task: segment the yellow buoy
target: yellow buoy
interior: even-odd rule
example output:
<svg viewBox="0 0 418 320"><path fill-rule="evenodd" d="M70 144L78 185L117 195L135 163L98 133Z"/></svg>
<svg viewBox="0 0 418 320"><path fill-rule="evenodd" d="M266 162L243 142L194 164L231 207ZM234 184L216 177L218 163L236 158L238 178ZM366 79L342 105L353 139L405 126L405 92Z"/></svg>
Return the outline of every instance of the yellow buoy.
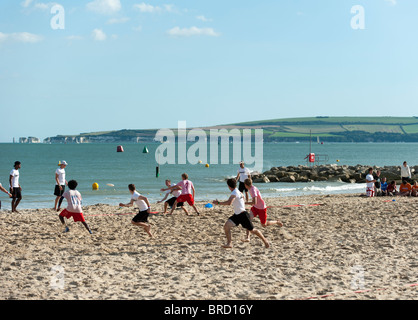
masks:
<svg viewBox="0 0 418 320"><path fill-rule="evenodd" d="M336 161L338 162L341 161L337 159Z"/></svg>
<svg viewBox="0 0 418 320"><path fill-rule="evenodd" d="M99 187L98 183L93 183L92 188L94 190L98 190L99 188Z"/></svg>
<svg viewBox="0 0 418 320"><path fill-rule="evenodd" d="M207 164L204 166L208 168L209 166L209 164Z"/></svg>

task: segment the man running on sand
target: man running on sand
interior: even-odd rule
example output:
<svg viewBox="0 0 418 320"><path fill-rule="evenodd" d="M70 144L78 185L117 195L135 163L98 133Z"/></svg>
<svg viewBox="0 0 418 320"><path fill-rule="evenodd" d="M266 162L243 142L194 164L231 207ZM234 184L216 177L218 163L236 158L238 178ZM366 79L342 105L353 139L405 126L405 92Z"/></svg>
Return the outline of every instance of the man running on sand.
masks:
<svg viewBox="0 0 418 320"><path fill-rule="evenodd" d="M68 204L67 208L62 211L59 215L59 219L65 228L63 233L69 232L69 229L65 222L64 218L68 219L73 218L74 222L80 221L88 231L91 235L92 233L89 227L85 221L82 211L82 198L80 193L76 189L78 183L74 180L70 180L68 183L69 190L63 193L63 194L59 201L57 211L59 211L64 198L66 199Z"/></svg>
<svg viewBox="0 0 418 320"><path fill-rule="evenodd" d="M169 214L173 214L174 210L176 209L177 203L186 202L191 206L192 206L198 216L200 214L197 209L194 203L195 193L195 189L192 181L188 180L188 176L185 172L182 175L182 181L176 184L175 186L169 187L165 189L161 189L162 192L170 190L181 190L181 193L175 201ZM189 215L187 210L183 207L183 209L186 213L186 215Z"/></svg>
<svg viewBox="0 0 418 320"><path fill-rule="evenodd" d="M227 179L227 185L231 192L231 194L228 200L223 202L219 202L218 200L214 200L212 204L219 205L223 205L228 206L232 204L234 208L234 214L225 222L224 229L227 240L226 244L221 247L225 248L232 248L232 240L231 229L236 226L240 224L251 233L259 237L263 242L266 248L269 248L270 246L267 240L259 230L255 229L250 219L249 213L245 209L245 203L243 194L236 188L236 179Z"/></svg>
<svg viewBox="0 0 418 320"><path fill-rule="evenodd" d="M122 207L131 207L135 203L139 208L139 212L132 220L132 224L142 227L148 235L152 238L153 236L150 230L151 228L150 224L148 223L148 219L150 211L150 204L147 198L141 195L137 192L134 184L129 184L128 188L131 194L131 201L127 204L120 203L119 206Z"/></svg>
<svg viewBox="0 0 418 320"><path fill-rule="evenodd" d="M246 179L244 182L246 188L251 195L252 201L244 203L247 204L252 205L249 215L251 220L258 216L260 220L261 224L264 228L268 226L277 225L282 228L283 224L280 220L272 221L267 221L267 207L263 199L262 199L260 191L252 183L252 179ZM250 233L247 229L246 234L246 238L242 241L247 242L251 241L250 240Z"/></svg>
<svg viewBox="0 0 418 320"><path fill-rule="evenodd" d="M14 168L11 170L9 178L10 190L11 195L12 193L12 201L11 206L12 212L20 213L16 210L16 209L22 199L22 189L19 182L19 170L21 167L21 162L17 160L14 164Z"/></svg>
<svg viewBox="0 0 418 320"><path fill-rule="evenodd" d="M170 190L167 190L163 199L156 203L160 203L164 202L164 210L163 214L166 214L169 205L171 210L172 209L174 203L178 197L181 193L181 191L177 189L173 190L169 189ZM167 187L173 187L176 185L175 184L170 182L172 181L168 179L165 182ZM180 207L184 210L184 204L184 202L177 203L177 208ZM170 199L166 200L171 193L172 197Z"/></svg>

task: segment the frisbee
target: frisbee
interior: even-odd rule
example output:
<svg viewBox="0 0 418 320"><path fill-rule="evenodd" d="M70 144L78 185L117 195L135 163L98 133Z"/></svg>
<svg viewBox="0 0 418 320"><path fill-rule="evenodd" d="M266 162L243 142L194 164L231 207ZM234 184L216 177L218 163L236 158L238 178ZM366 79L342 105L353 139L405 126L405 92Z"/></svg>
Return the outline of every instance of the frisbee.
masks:
<svg viewBox="0 0 418 320"><path fill-rule="evenodd" d="M114 187L114 184L109 184L111 183L107 184L107 186Z"/></svg>

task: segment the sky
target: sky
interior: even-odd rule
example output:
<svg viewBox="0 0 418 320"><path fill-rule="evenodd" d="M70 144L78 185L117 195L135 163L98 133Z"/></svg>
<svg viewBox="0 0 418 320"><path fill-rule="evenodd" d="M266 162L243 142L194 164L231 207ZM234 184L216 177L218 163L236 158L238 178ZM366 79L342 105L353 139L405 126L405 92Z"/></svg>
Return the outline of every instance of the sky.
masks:
<svg viewBox="0 0 418 320"><path fill-rule="evenodd" d="M125 129L147 129L176 128L178 121L187 121L187 127L198 127L249 121L296 117L323 116L417 116L418 90L418 0L260 0L256 1L218 0L181 1L133 0L63 0L56 2L32 0L1 0L0 8L0 142L10 142L15 138L33 136L42 139L52 136Z"/></svg>

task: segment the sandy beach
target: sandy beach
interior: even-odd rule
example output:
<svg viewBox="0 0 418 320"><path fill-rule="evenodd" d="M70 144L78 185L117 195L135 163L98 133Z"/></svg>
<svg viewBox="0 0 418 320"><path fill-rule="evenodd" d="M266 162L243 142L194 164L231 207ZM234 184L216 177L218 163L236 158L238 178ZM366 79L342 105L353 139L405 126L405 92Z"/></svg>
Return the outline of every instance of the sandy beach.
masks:
<svg viewBox="0 0 418 320"><path fill-rule="evenodd" d="M385 197L367 198L352 194L348 195L323 195L264 199L269 207L269 220L280 219L284 224L283 228L276 226L262 228L257 217L253 225L263 232L272 246L267 249L254 235L250 243L241 242L245 234L244 228L238 227L233 230L233 249L220 248L225 241L222 225L233 212L232 207L216 206L211 209L204 208L204 203L198 203L202 215L196 216L190 207L190 217L178 209L171 217L153 213L149 218L155 237L151 240L143 230L129 223L137 209L99 204L84 208L84 215L93 232L91 236L80 223L69 222L70 232L64 234L56 212L47 209L22 210L17 215L5 210L0 211L0 299L83 300L87 299L144 300L248 299L253 300L286 299L417 299L418 293L418 260L418 197ZM153 204L152 211L162 210L163 204Z"/></svg>

